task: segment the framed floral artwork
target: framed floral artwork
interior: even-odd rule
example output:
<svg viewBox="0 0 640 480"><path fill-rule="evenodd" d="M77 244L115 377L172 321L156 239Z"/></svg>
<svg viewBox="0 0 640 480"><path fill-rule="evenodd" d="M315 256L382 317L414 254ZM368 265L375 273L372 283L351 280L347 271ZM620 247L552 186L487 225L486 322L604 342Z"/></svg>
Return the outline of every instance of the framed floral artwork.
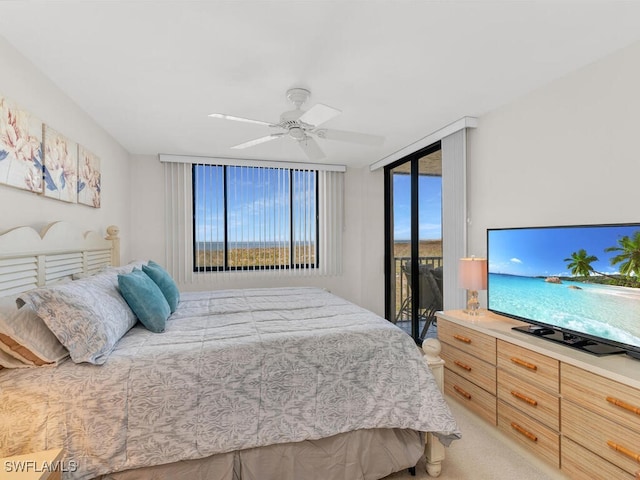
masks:
<svg viewBox="0 0 640 480"><path fill-rule="evenodd" d="M100 208L101 177L100 168L100 159L95 155L81 146L79 146L78 152L78 179L77 183L78 203L91 206L95 208Z"/></svg>
<svg viewBox="0 0 640 480"><path fill-rule="evenodd" d="M44 195L56 199L72 203L76 203L78 198L77 191L78 153L78 144L74 142L45 124L43 131L44 169Z"/></svg>
<svg viewBox="0 0 640 480"><path fill-rule="evenodd" d="M42 157L42 138L43 126L42 121L21 109L4 97L0 96L0 183L30 191L41 193L43 188L42 175L43 170Z"/></svg>

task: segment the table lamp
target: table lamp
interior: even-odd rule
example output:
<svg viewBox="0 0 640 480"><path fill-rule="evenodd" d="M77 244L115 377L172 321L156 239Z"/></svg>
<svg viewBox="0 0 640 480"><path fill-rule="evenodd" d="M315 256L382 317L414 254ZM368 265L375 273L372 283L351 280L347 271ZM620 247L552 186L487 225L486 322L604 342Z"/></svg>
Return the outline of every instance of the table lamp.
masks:
<svg viewBox="0 0 640 480"><path fill-rule="evenodd" d="M470 258L461 258L459 262L459 286L467 290L467 306L465 313L475 316L479 315L479 309L478 290L485 290L487 287L487 260L484 258L468 257Z"/></svg>

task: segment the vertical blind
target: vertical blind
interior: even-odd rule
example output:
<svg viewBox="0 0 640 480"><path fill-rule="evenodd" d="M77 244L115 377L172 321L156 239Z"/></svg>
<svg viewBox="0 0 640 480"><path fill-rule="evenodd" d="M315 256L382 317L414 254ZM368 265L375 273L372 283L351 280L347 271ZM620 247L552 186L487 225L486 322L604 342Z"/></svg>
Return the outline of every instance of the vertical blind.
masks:
<svg viewBox="0 0 640 480"><path fill-rule="evenodd" d="M441 139L442 153L442 196L443 200L442 209L443 249L444 268L443 307L446 310L458 308L463 308L466 304L466 292L458 286L458 259L467 256L467 211L466 180L466 145L467 131L463 129Z"/></svg>
<svg viewBox="0 0 640 480"><path fill-rule="evenodd" d="M290 268L315 268L317 256L317 172L313 170L244 166L223 166L195 164L193 168L194 204L194 241L195 245L194 268L199 271L224 270L228 269L243 270Z"/></svg>
<svg viewBox="0 0 640 480"><path fill-rule="evenodd" d="M223 281L233 275L336 275L342 273L342 245L344 190L344 173L339 171L313 170L311 164L304 168L298 163L295 168L259 167L253 165L224 165L168 161L164 163L166 200L165 210L166 222L165 240L166 266L178 282L185 284Z"/></svg>

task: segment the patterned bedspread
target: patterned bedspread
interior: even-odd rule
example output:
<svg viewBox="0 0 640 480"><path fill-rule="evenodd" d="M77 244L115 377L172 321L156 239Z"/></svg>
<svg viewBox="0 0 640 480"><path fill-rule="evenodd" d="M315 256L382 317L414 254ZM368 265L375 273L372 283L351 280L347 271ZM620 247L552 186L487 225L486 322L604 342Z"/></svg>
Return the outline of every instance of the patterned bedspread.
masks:
<svg viewBox="0 0 640 480"><path fill-rule="evenodd" d="M394 325L368 311L318 288L277 288L183 293L179 308L168 321L166 332L156 335L137 325L122 338L104 366L66 362L59 366L0 371L0 457L64 446L67 461L74 460L80 468L64 478L84 479L114 471L171 462L264 445L321 438L351 430L375 428L405 428L439 433L445 442L458 437L457 426L431 374L412 339Z"/></svg>

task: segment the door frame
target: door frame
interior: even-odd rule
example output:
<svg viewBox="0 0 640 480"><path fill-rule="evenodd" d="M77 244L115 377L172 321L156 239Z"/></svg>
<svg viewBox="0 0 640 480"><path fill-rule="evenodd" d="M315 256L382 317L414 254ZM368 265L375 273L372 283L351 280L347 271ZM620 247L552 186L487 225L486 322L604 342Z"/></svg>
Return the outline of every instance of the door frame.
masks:
<svg viewBox="0 0 640 480"><path fill-rule="evenodd" d="M418 272L419 240L419 182L419 159L434 152L442 149L441 140L408 155L384 167L384 202L385 206L384 219L384 232L385 251L384 258L385 264L384 268L385 286L385 318L391 321L395 314L395 302L391 303L391 288L396 286L391 284L391 264L393 257L394 236L392 226L392 171L395 167L411 161L411 217L410 221L411 227L410 243L411 249L411 272ZM419 318L419 275L411 275L412 308L411 319L411 335L415 342L421 345Z"/></svg>

